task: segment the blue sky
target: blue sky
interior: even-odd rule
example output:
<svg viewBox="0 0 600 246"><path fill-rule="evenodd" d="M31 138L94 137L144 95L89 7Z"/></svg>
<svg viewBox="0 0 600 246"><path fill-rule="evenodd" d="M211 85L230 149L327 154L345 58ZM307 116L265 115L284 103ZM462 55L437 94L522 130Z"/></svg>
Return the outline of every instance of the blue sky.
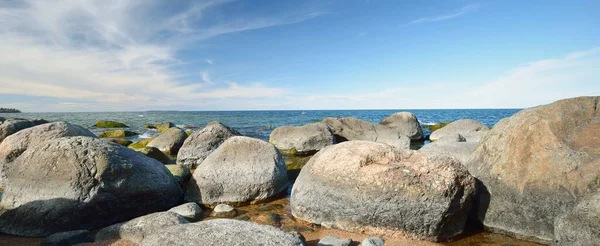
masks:
<svg viewBox="0 0 600 246"><path fill-rule="evenodd" d="M15 107L29 112L62 111L200 110L327 109L506 108L530 107L569 97L600 94L600 19L597 12L600 8L600 1L390 1L368 0L274 1L128 1L124 0L90 1L79 0L37 1L11 0L0 3L0 107Z"/></svg>

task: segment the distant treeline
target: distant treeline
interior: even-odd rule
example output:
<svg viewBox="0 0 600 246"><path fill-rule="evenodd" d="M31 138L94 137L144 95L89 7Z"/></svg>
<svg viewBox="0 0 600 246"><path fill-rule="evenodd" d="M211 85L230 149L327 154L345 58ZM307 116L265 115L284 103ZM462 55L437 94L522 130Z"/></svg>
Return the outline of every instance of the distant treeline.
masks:
<svg viewBox="0 0 600 246"><path fill-rule="evenodd" d="M17 109L11 108L0 108L0 113L21 113L21 111Z"/></svg>

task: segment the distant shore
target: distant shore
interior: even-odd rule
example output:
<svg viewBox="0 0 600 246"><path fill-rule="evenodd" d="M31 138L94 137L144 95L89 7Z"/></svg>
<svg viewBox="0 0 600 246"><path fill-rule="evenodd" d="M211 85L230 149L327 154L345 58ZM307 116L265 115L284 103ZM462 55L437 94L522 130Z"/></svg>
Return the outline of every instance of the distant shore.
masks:
<svg viewBox="0 0 600 246"><path fill-rule="evenodd" d="M0 113L21 113L21 111L17 109L11 108L0 108Z"/></svg>

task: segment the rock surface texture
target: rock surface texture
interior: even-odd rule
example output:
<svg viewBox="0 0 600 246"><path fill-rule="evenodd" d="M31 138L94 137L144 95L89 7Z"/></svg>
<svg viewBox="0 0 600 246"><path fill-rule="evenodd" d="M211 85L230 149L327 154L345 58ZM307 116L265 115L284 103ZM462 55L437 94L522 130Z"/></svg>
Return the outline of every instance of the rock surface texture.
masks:
<svg viewBox="0 0 600 246"><path fill-rule="evenodd" d="M136 243L138 243L148 236L155 233L161 233L165 228L176 225L190 223L182 216L173 212L165 211L167 212L159 212L150 214L133 219L129 221L112 225L99 230L95 237L95 241L101 241L115 239L124 239Z"/></svg>
<svg viewBox="0 0 600 246"><path fill-rule="evenodd" d="M287 172L284 161L275 146L259 139L237 136L228 139L207 157L195 171L189 181L186 193L186 200L208 205L219 203L243 203L264 200L283 191L287 188Z"/></svg>
<svg viewBox="0 0 600 246"><path fill-rule="evenodd" d="M445 136L450 135L460 134L464 136L470 133L482 131L488 131L489 129L488 127L474 120L468 119L461 119L463 120L458 120L451 123L439 129L432 132L430 136L430 141L436 141L441 138Z"/></svg>
<svg viewBox="0 0 600 246"><path fill-rule="evenodd" d="M57 232L84 229L90 229L137 217L149 213L168 209L178 204L182 198L181 188L166 168L159 162L144 156L130 149L95 138L87 137L62 137L31 146L13 161L11 165L5 169L5 187L0 205L0 232L13 235L34 237L45 236Z"/></svg>
<svg viewBox="0 0 600 246"><path fill-rule="evenodd" d="M408 137L412 140L421 140L424 138L422 128L417 118L413 113L407 112L398 112L393 114L382 120L379 124L389 127L403 134Z"/></svg>
<svg viewBox="0 0 600 246"><path fill-rule="evenodd" d="M163 133L156 137L151 141L147 145L147 147L154 147L158 149L167 155L176 156L178 152L183 145L184 141L187 139L188 135L183 130L179 128L174 127L168 129Z"/></svg>
<svg viewBox="0 0 600 246"><path fill-rule="evenodd" d="M362 141L349 141L325 148L314 156L302 170L292 189L290 204L293 215L298 218L328 227L352 231L372 231L379 234L388 234L403 233L416 238L434 241L444 240L460 234L463 230L475 196L475 180L457 160L449 157L430 157L416 151L399 149L385 144Z"/></svg>
<svg viewBox="0 0 600 246"><path fill-rule="evenodd" d="M597 245L600 240L600 193L595 194L585 198L571 211L566 214L562 215L556 220L554 229L556 241L556 245L565 246L571 245L590 246Z"/></svg>
<svg viewBox="0 0 600 246"><path fill-rule="evenodd" d="M221 145L227 139L234 136L240 136L241 134L233 129L218 122L212 120L206 127L199 131L194 132L186 139L177 156L177 163L191 169L195 168L203 162L206 157Z"/></svg>
<svg viewBox="0 0 600 246"><path fill-rule="evenodd" d="M325 123L313 123L308 125L298 126L284 126L274 129L270 135L269 142L276 146L281 152L285 154L305 156L306 155L311 155L325 147L335 144L335 138L330 128Z"/></svg>
<svg viewBox="0 0 600 246"><path fill-rule="evenodd" d="M360 140L384 143L403 149L410 149L410 139L403 133L386 126L380 125L354 118L349 117L347 118L333 118L325 118L322 122L326 124L331 128L338 143L351 140Z"/></svg>
<svg viewBox="0 0 600 246"><path fill-rule="evenodd" d="M501 120L490 132L486 133L473 154L473 158L467 164L470 173L482 182L487 192L479 197L479 218L489 228L549 242L554 239L554 222L557 216L570 211L580 199L590 194L597 192L600 186L600 97L581 97L558 101L554 103L524 110L509 118Z"/></svg>

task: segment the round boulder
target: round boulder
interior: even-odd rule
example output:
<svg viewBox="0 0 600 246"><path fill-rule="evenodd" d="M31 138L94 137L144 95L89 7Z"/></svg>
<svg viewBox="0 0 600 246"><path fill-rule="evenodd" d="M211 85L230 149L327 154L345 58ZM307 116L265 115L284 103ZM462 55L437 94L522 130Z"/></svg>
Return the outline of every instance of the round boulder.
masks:
<svg viewBox="0 0 600 246"><path fill-rule="evenodd" d="M175 156L178 152L182 146L184 142L188 136L183 130L175 127L168 129L163 133L155 138L147 144L147 147L154 147L165 153L165 154Z"/></svg>
<svg viewBox="0 0 600 246"><path fill-rule="evenodd" d="M492 229L550 242L554 239L554 222L556 217L571 210L581 198L600 190L600 107L600 97L580 97L555 102L551 104L523 110L509 118L504 119L497 123L492 130L486 133L475 150L471 159L466 165L470 173L482 182L485 193L480 196L479 207L479 216L484 225Z"/></svg>
<svg viewBox="0 0 600 246"><path fill-rule="evenodd" d="M290 200L290 207L294 216L303 220L328 227L358 232L371 231L380 234L388 234L403 233L419 239L439 241L454 237L463 231L475 194L475 180L457 160L449 157L431 157L412 150L402 150L385 144L363 141L350 141L325 148L316 154L301 171L292 189Z"/></svg>
<svg viewBox="0 0 600 246"><path fill-rule="evenodd" d="M19 131L37 125L33 122L28 120L22 119L7 119L0 124L0 142L1 142L7 137Z"/></svg>
<svg viewBox="0 0 600 246"><path fill-rule="evenodd" d="M168 211L158 212L142 216L123 223L119 223L100 229L95 237L95 241L103 241L108 240L123 239L137 243L138 243L148 236L155 233L161 233L166 228L176 225L190 223L184 217L174 212Z"/></svg>
<svg viewBox="0 0 600 246"><path fill-rule="evenodd" d="M432 132L430 136L430 141L436 141L441 138L445 136L450 135L460 134L464 136L469 133L483 131L487 131L490 129L484 125L477 121L469 119L461 119L463 120L458 120L451 123L439 129Z"/></svg>
<svg viewBox="0 0 600 246"><path fill-rule="evenodd" d="M336 143L332 132L326 124L322 123L313 123L308 125L298 126L284 126L274 129L270 135L269 142L276 146L281 152L285 154L305 156L314 154L321 149Z"/></svg>
<svg viewBox="0 0 600 246"><path fill-rule="evenodd" d="M408 137L412 140L423 140L423 135L422 128L417 118L413 113L407 112L398 112L393 114L382 120L379 124L385 126L389 127L403 134Z"/></svg>
<svg viewBox="0 0 600 246"><path fill-rule="evenodd" d="M170 245L174 246L195 245L252 245L275 246L300 246L304 245L301 239L297 236L283 231L275 227L248 222L230 219L215 219L207 221L171 226L157 233L148 236L138 245L143 246L155 246Z"/></svg>
<svg viewBox="0 0 600 246"><path fill-rule="evenodd" d="M285 190L288 184L286 167L282 157L273 145L261 140L248 137L236 136L228 139L218 148L209 155L195 171L188 185L186 193L186 200L208 205L218 203L243 203L264 200Z"/></svg>
<svg viewBox="0 0 600 246"><path fill-rule="evenodd" d="M225 125L215 121L211 121L203 130L193 132L186 140L180 150L177 156L177 163L191 169L195 168L203 162L206 157L221 145L227 139L234 136L240 136L241 134L233 129Z"/></svg>
<svg viewBox="0 0 600 246"><path fill-rule="evenodd" d="M137 217L149 213L168 209L178 204L182 197L181 189L166 167L157 161L142 155L130 149L95 138L87 137L64 137L50 140L30 146L5 169L6 176L4 193L0 202L0 232L19 236L38 237L58 232L94 228Z"/></svg>
<svg viewBox="0 0 600 246"><path fill-rule="evenodd" d="M351 117L341 118L334 118L330 117L324 119L322 122L328 125L331 129L338 143L346 141L359 140L369 141L388 144L399 148L406 149L410 149L410 139L403 133L391 128Z"/></svg>

